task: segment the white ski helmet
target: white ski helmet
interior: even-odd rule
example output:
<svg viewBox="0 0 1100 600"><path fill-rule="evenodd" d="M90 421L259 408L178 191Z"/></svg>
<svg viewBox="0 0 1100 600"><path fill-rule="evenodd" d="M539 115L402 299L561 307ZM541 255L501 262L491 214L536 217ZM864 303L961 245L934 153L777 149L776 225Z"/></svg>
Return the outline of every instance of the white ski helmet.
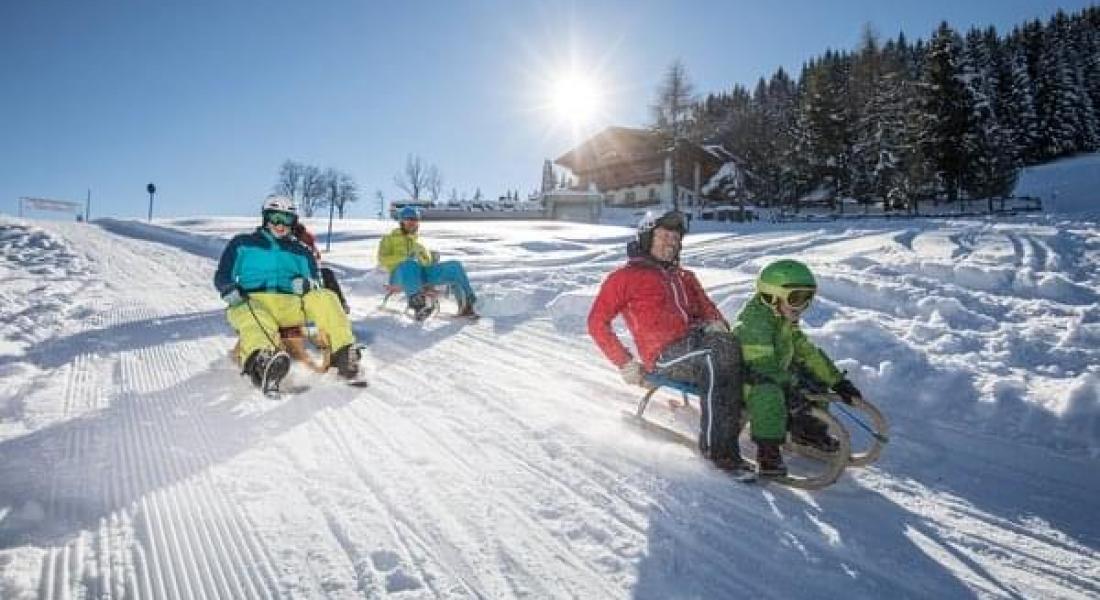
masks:
<svg viewBox="0 0 1100 600"><path fill-rule="evenodd" d="M289 197L278 195L270 195L264 201L262 209L263 212L272 211L276 211L297 214L297 210L293 200Z"/></svg>

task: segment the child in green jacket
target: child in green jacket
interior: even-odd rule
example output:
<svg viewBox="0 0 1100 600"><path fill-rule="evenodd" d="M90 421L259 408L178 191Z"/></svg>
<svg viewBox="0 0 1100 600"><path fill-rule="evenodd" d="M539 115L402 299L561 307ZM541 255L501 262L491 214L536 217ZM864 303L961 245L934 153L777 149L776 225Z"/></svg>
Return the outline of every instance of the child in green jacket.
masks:
<svg viewBox="0 0 1100 600"><path fill-rule="evenodd" d="M811 304L817 288L813 275L804 264L793 260L780 260L767 265L759 275L756 283L757 293L749 299L739 314L733 330L740 341L745 371L744 397L751 423L751 435L758 448L757 458L759 474L769 476L785 475L787 471L779 449L789 429L793 442L814 447L829 452L836 450L837 441L829 435L825 424L804 411L796 411L788 421L788 413L807 376L834 390L847 404L862 396L859 390L845 378L825 353L812 344L798 326L800 316Z"/></svg>

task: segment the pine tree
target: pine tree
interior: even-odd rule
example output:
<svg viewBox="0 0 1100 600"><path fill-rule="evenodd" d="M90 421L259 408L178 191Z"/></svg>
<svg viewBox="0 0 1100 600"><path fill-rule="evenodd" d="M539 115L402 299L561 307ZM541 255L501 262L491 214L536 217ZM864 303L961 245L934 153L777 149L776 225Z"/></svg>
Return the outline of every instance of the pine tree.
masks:
<svg viewBox="0 0 1100 600"><path fill-rule="evenodd" d="M1015 161L1012 154L1011 133L1002 127L997 117L995 100L997 83L993 80L994 69L992 63L996 58L997 48L988 46L986 37L974 31L968 36L960 67L967 98L966 105L971 112L968 121L968 129L963 136L966 161L965 167L961 175L960 186L972 198L985 198L1002 197L1010 192L1016 181Z"/></svg>
<svg viewBox="0 0 1100 600"><path fill-rule="evenodd" d="M967 137L972 131L972 99L962 76L962 52L960 39L947 23L943 21L930 42L924 72L919 86L921 109L917 117L917 143L922 153L934 167L949 201L955 201L959 196L959 191L974 148L973 140Z"/></svg>
<svg viewBox="0 0 1100 600"><path fill-rule="evenodd" d="M850 60L846 57L828 51L819 63L811 63L804 73L804 86L800 104L799 123L800 139L795 143L808 161L809 174L816 183L814 187L826 186L832 189L835 197L850 193L848 164L850 160L850 126L851 114L848 109L847 96L847 76Z"/></svg>
<svg viewBox="0 0 1100 600"><path fill-rule="evenodd" d="M1010 46L1010 54L1006 60L1008 75L1002 82L1002 87L1000 104L1002 108L1001 121L1011 136L1010 143L1014 162L1020 166L1033 163L1038 157L1036 152L1040 138L1040 134L1034 99L1034 87L1028 72L1027 62L1022 45L1013 42Z"/></svg>
<svg viewBox="0 0 1100 600"><path fill-rule="evenodd" d="M555 186L555 179L551 160L547 159L544 162L542 174L541 192L545 194L553 190Z"/></svg>
<svg viewBox="0 0 1100 600"><path fill-rule="evenodd" d="M1040 159L1048 160L1073 153L1078 147L1077 141L1079 122L1077 89L1067 54L1068 42L1065 29L1060 22L1052 22L1045 35L1040 49L1036 85L1036 105L1038 110L1040 135L1039 146Z"/></svg>

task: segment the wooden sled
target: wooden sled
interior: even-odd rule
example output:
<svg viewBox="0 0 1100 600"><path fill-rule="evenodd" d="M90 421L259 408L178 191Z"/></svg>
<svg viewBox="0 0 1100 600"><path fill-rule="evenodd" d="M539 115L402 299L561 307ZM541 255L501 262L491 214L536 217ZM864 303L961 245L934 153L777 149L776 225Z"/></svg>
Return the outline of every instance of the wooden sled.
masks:
<svg viewBox="0 0 1100 600"><path fill-rule="evenodd" d="M325 335L317 330L312 336L308 335L304 326L297 326L281 327L279 331L281 349L287 353L292 359L301 363L314 372L321 373L327 372L331 365L331 358L332 350ZM231 351L230 355L235 363L240 367L239 350L239 339ZM307 338L320 356L315 358L314 353L307 349L306 344Z"/></svg>
<svg viewBox="0 0 1100 600"><path fill-rule="evenodd" d="M814 490L821 489L834 483L848 467L864 467L876 461L888 440L888 423L880 410L867 400L858 401L850 407L838 403L839 397L834 394L811 394L807 397L811 401L810 414L827 424L830 435L837 439L839 447L836 452L827 453L817 449L788 442L783 445L783 451L810 460L797 463L788 460L788 476L760 478L799 489ZM646 430L674 440L698 451L697 440L687 433L645 418L644 414L654 395L661 389L671 389L679 392L679 398L670 398L669 411L691 410L697 423L699 409L691 403L689 396L698 397L698 390L692 385L651 374L646 377L649 387L633 413L627 412L626 416ZM869 435L861 436L859 445L853 450L851 434L848 429L830 409L834 407L848 416L852 422L866 429ZM866 423L850 411L859 411L870 417L871 423ZM747 415L743 415L737 432L743 431L747 421Z"/></svg>
<svg viewBox="0 0 1100 600"><path fill-rule="evenodd" d="M439 311L440 305L439 300L446 288L442 291L435 286L423 286L422 292L430 309L429 316L434 315ZM383 287L385 295L379 308L385 308L390 298L396 295L403 294L403 287L391 284L385 284ZM409 313L411 310L406 307L404 312Z"/></svg>

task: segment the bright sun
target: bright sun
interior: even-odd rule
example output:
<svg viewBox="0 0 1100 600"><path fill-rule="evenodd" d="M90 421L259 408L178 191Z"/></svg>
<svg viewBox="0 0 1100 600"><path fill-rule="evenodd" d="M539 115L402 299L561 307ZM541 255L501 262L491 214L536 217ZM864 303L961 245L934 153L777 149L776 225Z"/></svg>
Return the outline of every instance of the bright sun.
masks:
<svg viewBox="0 0 1100 600"><path fill-rule="evenodd" d="M558 119L564 122L575 126L587 124L595 118L601 109L602 95L600 88L591 78L575 73L568 73L558 77L552 82L551 91L551 106Z"/></svg>

